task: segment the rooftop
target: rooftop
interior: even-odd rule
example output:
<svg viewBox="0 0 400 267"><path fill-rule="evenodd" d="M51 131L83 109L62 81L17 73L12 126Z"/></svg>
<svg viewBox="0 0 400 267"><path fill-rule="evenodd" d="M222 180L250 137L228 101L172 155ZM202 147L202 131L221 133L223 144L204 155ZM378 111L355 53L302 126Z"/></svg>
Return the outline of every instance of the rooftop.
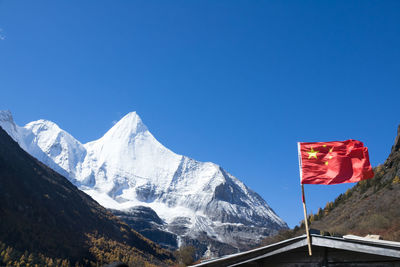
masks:
<svg viewBox="0 0 400 267"><path fill-rule="evenodd" d="M248 251L230 255L202 262L194 266L205 266L209 267L216 266L288 266L294 263L302 263L302 266L314 266L319 262L323 266L340 263L348 265L359 266L369 266L373 265L386 266L392 266L392 264L400 264L400 242L380 240L349 235L341 237L326 236L311 234L311 239L313 255L309 256L307 250L307 237L304 235Z"/></svg>

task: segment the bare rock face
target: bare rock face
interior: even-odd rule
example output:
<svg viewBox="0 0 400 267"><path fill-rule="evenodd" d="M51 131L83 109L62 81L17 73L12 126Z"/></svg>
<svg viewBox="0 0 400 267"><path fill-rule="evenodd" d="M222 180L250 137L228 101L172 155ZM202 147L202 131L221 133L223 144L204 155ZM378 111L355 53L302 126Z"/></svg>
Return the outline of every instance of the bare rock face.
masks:
<svg viewBox="0 0 400 267"><path fill-rule="evenodd" d="M148 207L142 206L136 206L124 211L116 210L110 210L111 212L125 222L131 227L149 239L168 249L172 250L176 250L178 247L177 239L177 235L173 233L166 230L167 226L165 222L157 215L155 211Z"/></svg>
<svg viewBox="0 0 400 267"><path fill-rule="evenodd" d="M397 135L395 139L394 145L392 147L391 153L392 151L392 153L400 149L400 125L398 126Z"/></svg>

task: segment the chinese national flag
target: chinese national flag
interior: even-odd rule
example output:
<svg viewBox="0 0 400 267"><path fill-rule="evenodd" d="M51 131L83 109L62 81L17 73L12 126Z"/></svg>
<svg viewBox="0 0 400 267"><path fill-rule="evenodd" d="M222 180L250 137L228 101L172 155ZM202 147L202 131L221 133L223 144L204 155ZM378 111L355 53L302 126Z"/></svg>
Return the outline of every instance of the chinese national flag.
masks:
<svg viewBox="0 0 400 267"><path fill-rule="evenodd" d="M331 184L350 183L372 178L374 174L369 161L368 148L364 146L362 142L355 140L348 140L346 141L320 142L306 142L298 143L301 174L301 184Z"/></svg>

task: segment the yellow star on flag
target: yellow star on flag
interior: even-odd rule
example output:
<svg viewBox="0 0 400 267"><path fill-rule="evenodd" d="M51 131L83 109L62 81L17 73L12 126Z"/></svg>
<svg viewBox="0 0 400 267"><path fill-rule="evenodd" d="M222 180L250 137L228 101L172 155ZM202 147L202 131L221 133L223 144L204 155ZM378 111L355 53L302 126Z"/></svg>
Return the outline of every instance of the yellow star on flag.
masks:
<svg viewBox="0 0 400 267"><path fill-rule="evenodd" d="M310 152L309 150L307 153L309 154L308 160L309 159L313 157L316 159L317 159L317 153L320 151L314 151L312 147Z"/></svg>
<svg viewBox="0 0 400 267"><path fill-rule="evenodd" d="M328 155L329 156L327 156L329 160L333 158L333 157L331 154L330 156L329 153L332 153L333 152L333 148L334 147L330 148L328 154ZM326 160L325 165L329 165L328 160L327 162Z"/></svg>

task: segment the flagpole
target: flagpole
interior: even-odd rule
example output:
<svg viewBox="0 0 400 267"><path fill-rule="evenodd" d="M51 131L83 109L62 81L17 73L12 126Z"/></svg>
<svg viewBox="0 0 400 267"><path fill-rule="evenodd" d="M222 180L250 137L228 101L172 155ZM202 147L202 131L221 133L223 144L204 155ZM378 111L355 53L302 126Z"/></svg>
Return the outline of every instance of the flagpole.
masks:
<svg viewBox="0 0 400 267"><path fill-rule="evenodd" d="M308 226L307 213L306 208L305 195L304 190L304 186L305 185L301 184L302 194L302 199L304 214L305 226L307 237L308 248L309 256L312 256L311 240Z"/></svg>
<svg viewBox="0 0 400 267"><path fill-rule="evenodd" d="M309 256L312 256L311 240L309 231L308 226L307 214L306 207L305 196L304 189L304 185L301 183L302 179L302 162L301 157L300 142L298 142L298 157L299 163L300 179L302 194L302 199L304 215L305 226L307 238L308 248Z"/></svg>

